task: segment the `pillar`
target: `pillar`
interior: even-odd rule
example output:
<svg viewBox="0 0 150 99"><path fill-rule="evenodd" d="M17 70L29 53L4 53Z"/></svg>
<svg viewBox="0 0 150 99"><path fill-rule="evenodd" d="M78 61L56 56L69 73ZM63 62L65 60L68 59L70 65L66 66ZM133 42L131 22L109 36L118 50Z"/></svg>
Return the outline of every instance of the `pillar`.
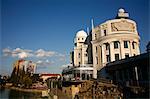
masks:
<svg viewBox="0 0 150 99"><path fill-rule="evenodd" d="M128 41L128 45L129 53L129 57L133 56L132 55L132 41Z"/></svg>
<svg viewBox="0 0 150 99"><path fill-rule="evenodd" d="M123 40L118 41L120 42L120 46L119 44L120 48L120 57L121 59L125 58L124 51L124 44Z"/></svg>
<svg viewBox="0 0 150 99"><path fill-rule="evenodd" d="M110 51L109 55L110 55L111 62L114 61L115 61L114 52L114 43L112 42L110 42Z"/></svg>
<svg viewBox="0 0 150 99"><path fill-rule="evenodd" d="M102 44L101 48L102 46L102 65L103 67L106 63L106 56L105 52L106 48L105 50L105 44Z"/></svg>
<svg viewBox="0 0 150 99"><path fill-rule="evenodd" d="M133 56L133 49L132 51L133 47L132 49L132 42L134 41L129 41L129 48L130 52L129 55L130 57Z"/></svg>
<svg viewBox="0 0 150 99"><path fill-rule="evenodd" d="M139 43L138 41L136 44L137 55L139 55L140 54Z"/></svg>
<svg viewBox="0 0 150 99"><path fill-rule="evenodd" d="M95 47L96 44L92 44L93 46L93 78L95 78L96 80L97 76L97 70L96 65L97 67L96 62L96 47L95 49L96 45Z"/></svg>
<svg viewBox="0 0 150 99"><path fill-rule="evenodd" d="M134 67L135 71L135 75L136 77L135 76L137 83L137 85L139 85L138 80L138 73L137 66Z"/></svg>

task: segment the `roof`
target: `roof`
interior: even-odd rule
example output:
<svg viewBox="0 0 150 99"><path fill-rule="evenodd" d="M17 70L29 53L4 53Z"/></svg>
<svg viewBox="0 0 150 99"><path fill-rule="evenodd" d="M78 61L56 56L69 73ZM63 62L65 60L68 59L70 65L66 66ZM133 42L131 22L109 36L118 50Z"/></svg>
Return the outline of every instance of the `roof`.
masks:
<svg viewBox="0 0 150 99"><path fill-rule="evenodd" d="M87 33L83 30L81 30L76 33L76 37L87 37Z"/></svg>
<svg viewBox="0 0 150 99"><path fill-rule="evenodd" d="M39 76L61 76L61 74L42 74Z"/></svg>
<svg viewBox="0 0 150 99"><path fill-rule="evenodd" d="M127 68L132 68L132 66L136 66L134 65L139 66L141 65L139 64L144 64L144 66L148 64L149 60L149 57L150 53L146 53L136 56L130 57L126 59L124 59L117 61L112 62L107 64L106 67L107 70L113 70Z"/></svg>

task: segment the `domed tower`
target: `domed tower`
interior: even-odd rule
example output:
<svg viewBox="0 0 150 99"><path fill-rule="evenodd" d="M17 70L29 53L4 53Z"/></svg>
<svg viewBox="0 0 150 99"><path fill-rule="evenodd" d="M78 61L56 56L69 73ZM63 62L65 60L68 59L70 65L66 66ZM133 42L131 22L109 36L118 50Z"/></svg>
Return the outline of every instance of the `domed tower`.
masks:
<svg viewBox="0 0 150 99"><path fill-rule="evenodd" d="M83 30L81 30L77 32L75 37L74 42L75 46L79 46L83 45L84 41L85 42L87 35L87 33Z"/></svg>
<svg viewBox="0 0 150 99"><path fill-rule="evenodd" d="M96 79L97 75L97 70L101 70L107 63L134 56L140 54L139 46L139 42L140 38L138 34L136 22L130 19L129 18L129 14L123 9L119 9L116 19L109 20L92 29L92 38L93 56L93 65L95 69L95 73L94 75Z"/></svg>
<svg viewBox="0 0 150 99"><path fill-rule="evenodd" d="M74 40L74 46L75 44L74 49L74 66L78 66L87 64L88 62L88 58L86 50L87 50L88 45L85 44L85 41L87 37L87 33L83 30L81 30L77 32L75 37Z"/></svg>

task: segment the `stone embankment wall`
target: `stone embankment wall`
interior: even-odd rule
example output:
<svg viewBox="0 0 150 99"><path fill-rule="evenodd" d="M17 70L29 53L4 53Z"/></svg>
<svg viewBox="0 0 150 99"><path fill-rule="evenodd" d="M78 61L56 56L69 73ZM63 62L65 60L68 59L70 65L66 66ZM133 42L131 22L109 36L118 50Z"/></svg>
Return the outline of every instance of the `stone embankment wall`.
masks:
<svg viewBox="0 0 150 99"><path fill-rule="evenodd" d="M105 83L93 81L87 81L81 84L81 88L78 90L80 90L78 94L75 96L78 97L81 99L104 99L102 98L109 99L116 99L117 97L117 99L121 98L119 99L123 98L123 94L121 90L116 86L113 84L109 83Z"/></svg>

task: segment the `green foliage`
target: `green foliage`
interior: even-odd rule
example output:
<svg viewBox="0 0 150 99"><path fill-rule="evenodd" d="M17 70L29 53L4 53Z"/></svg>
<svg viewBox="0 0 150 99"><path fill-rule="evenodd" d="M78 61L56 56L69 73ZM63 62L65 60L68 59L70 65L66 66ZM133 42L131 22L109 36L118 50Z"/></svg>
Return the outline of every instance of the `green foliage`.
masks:
<svg viewBox="0 0 150 99"><path fill-rule="evenodd" d="M32 84L32 80L31 77L30 77L27 75L26 74L23 78L22 83L22 85L23 83L25 88L29 88Z"/></svg>
<svg viewBox="0 0 150 99"><path fill-rule="evenodd" d="M11 75L11 82L12 82L14 86L18 86L18 84L26 88L29 88L32 84L32 78L30 73L26 73L23 66L23 69L17 69L16 66L13 70L12 74Z"/></svg>

